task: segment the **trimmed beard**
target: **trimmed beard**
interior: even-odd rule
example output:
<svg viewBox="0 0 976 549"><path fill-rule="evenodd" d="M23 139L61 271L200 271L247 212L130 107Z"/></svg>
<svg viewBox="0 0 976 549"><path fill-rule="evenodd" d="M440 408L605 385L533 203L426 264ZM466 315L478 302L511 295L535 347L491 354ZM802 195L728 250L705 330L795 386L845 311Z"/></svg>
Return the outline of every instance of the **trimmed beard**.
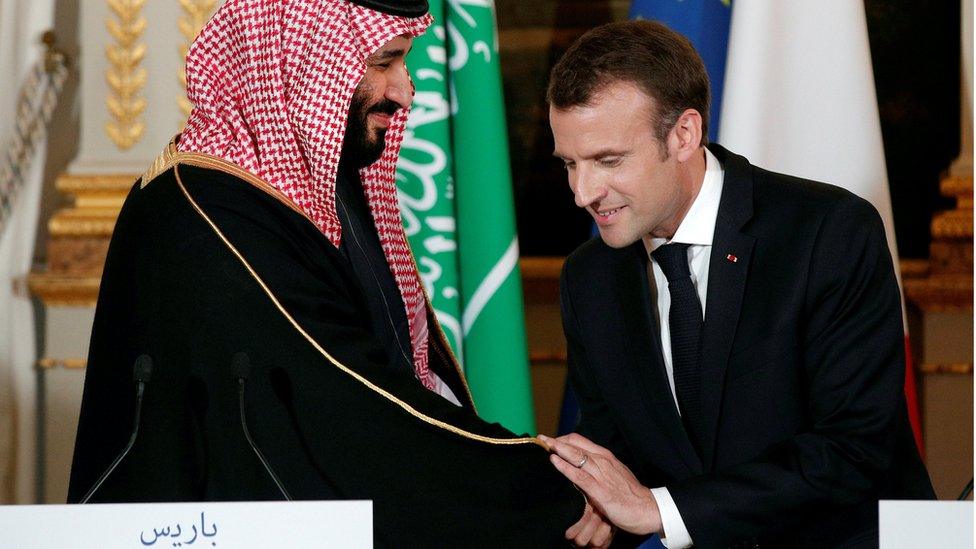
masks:
<svg viewBox="0 0 976 549"><path fill-rule="evenodd" d="M368 93L357 88L352 98L348 115L342 153L343 160L359 170L376 162L381 156L385 148L385 140L386 128L378 128L375 132L371 132L368 127L368 115L375 112L393 116L400 107L397 103L385 98L372 105L367 105Z"/></svg>

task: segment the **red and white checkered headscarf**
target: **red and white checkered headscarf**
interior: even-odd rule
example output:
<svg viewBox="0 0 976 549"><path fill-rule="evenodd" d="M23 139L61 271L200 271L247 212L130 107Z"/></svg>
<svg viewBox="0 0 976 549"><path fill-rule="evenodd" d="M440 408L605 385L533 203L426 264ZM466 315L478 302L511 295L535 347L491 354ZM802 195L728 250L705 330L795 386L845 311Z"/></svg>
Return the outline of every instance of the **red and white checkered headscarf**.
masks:
<svg viewBox="0 0 976 549"><path fill-rule="evenodd" d="M201 31L187 54L187 97L195 105L178 143L179 151L204 153L231 161L275 187L303 210L329 240L338 248L342 235L335 203L335 182L351 98L366 71L365 59L398 35L419 36L431 22L431 16L409 18L385 14L342 0L228 0ZM418 274L402 227L394 175L408 110L402 109L393 116L385 136L386 147L379 160L359 172L383 250L404 301L413 347L414 370L428 389L434 386L427 364L427 312Z"/></svg>

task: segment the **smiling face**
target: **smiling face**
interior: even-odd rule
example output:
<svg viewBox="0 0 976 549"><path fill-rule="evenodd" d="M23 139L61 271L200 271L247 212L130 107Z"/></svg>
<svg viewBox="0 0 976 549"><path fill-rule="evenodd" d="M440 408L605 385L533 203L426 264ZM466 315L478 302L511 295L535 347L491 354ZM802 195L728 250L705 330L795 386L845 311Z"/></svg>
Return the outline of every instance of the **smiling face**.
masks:
<svg viewBox="0 0 976 549"><path fill-rule="evenodd" d="M619 81L607 85L592 98L589 105L564 109L550 108L550 121L555 143L554 155L563 160L577 206L584 208L592 215L606 244L615 248L628 246L645 235L669 238L674 233L697 194L700 184L689 171L689 145L683 141L682 126L688 113L693 117L698 113L692 110L685 113L662 143L656 136L652 125L654 104L652 99L633 84ZM697 139L691 148L698 149Z"/></svg>
<svg viewBox="0 0 976 549"><path fill-rule="evenodd" d="M398 36L372 54L366 61L367 69L351 100L345 137L343 154L360 167L364 167L378 160L385 147L385 133L396 111L410 106L413 95L413 87L405 62L405 57L412 45L412 37Z"/></svg>

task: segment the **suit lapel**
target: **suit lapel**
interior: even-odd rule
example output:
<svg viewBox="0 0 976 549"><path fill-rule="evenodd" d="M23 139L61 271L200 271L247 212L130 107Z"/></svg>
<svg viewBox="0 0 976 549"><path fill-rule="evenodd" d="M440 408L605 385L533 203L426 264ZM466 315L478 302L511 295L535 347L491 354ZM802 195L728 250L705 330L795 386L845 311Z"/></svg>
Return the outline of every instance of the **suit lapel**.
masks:
<svg viewBox="0 0 976 549"><path fill-rule="evenodd" d="M614 285L618 309L623 313L619 319L606 319L612 322L620 322L619 333L625 334L624 342L628 350L626 354L630 361L627 370L634 373L641 388L641 397L648 415L668 436L688 470L698 473L702 472L702 465L681 422L675 406L663 361L660 340L660 331L651 308L653 304L647 273L647 255L642 242L638 241L625 251L624 265L616 271L618 279Z"/></svg>
<svg viewBox="0 0 976 549"><path fill-rule="evenodd" d="M705 318L702 342L702 406L705 428L703 446L705 470L711 469L714 459L715 441L724 384L725 373L738 322L755 239L741 230L753 214L753 184L750 166L743 157L735 155L716 145L710 145L710 149L722 163L725 172L723 188L710 258Z"/></svg>

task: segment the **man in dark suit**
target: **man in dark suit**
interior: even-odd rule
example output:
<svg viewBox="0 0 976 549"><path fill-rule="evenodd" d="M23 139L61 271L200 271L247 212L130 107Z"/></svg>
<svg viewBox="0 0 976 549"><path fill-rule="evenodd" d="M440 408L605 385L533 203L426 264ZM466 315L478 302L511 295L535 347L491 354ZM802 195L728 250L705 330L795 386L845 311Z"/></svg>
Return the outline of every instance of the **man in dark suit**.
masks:
<svg viewBox="0 0 976 549"><path fill-rule="evenodd" d="M661 534L668 547L785 546L848 547L877 545L877 501L882 499L935 497L910 432L903 394L903 329L899 292L880 217L869 203L837 187L764 171L720 146L706 144L709 83L702 61L688 41L659 23L636 21L605 25L584 35L554 67L548 93L556 156L564 161L577 205L592 213L601 234L568 257L560 285L571 380L580 400L582 417L577 433L551 442L554 465L586 492L594 506L620 529L635 535ZM607 533L582 523L566 533L579 544L604 543Z"/></svg>

